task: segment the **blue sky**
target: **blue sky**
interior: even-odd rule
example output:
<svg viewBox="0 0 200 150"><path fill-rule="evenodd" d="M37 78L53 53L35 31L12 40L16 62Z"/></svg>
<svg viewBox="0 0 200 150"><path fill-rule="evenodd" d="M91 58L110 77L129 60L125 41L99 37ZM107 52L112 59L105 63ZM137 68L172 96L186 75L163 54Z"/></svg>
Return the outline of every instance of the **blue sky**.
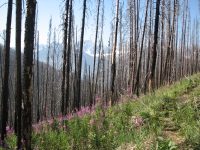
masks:
<svg viewBox="0 0 200 150"><path fill-rule="evenodd" d="M56 27L61 36L61 17L61 10L63 9L64 5L63 0L37 0L38 2L38 10L39 14L38 21L38 29L40 33L40 44L46 44L47 42L48 26L51 15L52 17L52 28ZM95 23L94 16L96 15L95 11L97 2L95 1L97 0L90 0L90 3L88 0L88 7L85 32L84 40L92 40L94 39ZM113 0L105 0L105 11L106 17L105 15L104 38L105 43L106 45L109 38L110 30L110 19L112 16L111 7L112 9L112 2L115 3ZM79 32L81 28L82 8L82 4L83 4L82 0L74 0L75 23L76 24L78 28ZM0 9L0 21L1 19L0 28L0 32L1 34L2 30L6 28L6 26L7 4L3 5L5 3L7 3L7 0L1 0L0 2L0 6L2 6ZM11 36L11 47L15 47L15 5L13 5L13 10ZM24 25L22 25L22 39L24 36ZM25 20L25 14L23 17L23 23ZM60 36L60 42L62 42L62 38ZM23 39L22 41L22 46L23 44ZM13 1L15 4L15 0ZM0 41L2 42L1 38Z"/></svg>
<svg viewBox="0 0 200 150"><path fill-rule="evenodd" d="M51 15L52 17L52 28L56 27L59 32L60 30L60 36L61 36L62 29L60 25L61 25L61 11L64 6L63 0L37 0L38 2L39 12L38 25L38 29L40 32L40 44L46 44L47 42L48 26ZM95 26L96 18L95 20L97 0L89 0L88 3L87 19L86 24L84 40L93 40L94 42L95 32ZM112 19L113 21L115 9L114 11L113 9L113 5L115 5L115 0L104 0L105 2L105 16L104 37L104 44L108 44L109 37L110 33L110 23ZM74 0L75 23L78 27L78 31L80 31L81 27L82 9L83 0ZM1 19L0 28L0 34L4 28L5 29L6 25L7 5L3 5L5 2L6 4L8 0L1 0L0 3L1 8L0 9L0 21ZM196 17L198 14L198 0L189 0L189 4L191 12L191 17ZM13 5L12 27L11 32L11 47L14 47L15 45L15 5ZM22 39L24 35L24 25L22 25ZM23 23L25 19L25 14L23 17ZM62 42L62 38L60 37L60 42ZM124 0L125 3L128 0ZM22 46L23 44L23 39L22 41ZM15 0L13 1L15 4ZM0 42L2 42L1 40L0 38Z"/></svg>

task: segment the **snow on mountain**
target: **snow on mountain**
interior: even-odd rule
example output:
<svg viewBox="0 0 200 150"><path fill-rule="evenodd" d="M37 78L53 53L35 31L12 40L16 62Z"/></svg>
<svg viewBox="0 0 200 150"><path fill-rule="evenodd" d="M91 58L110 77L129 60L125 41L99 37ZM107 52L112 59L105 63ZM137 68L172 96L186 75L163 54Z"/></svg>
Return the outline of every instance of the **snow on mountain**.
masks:
<svg viewBox="0 0 200 150"><path fill-rule="evenodd" d="M90 65L90 69L91 71L93 66L93 62L94 56L93 58L94 52L94 42L90 40L85 40L84 43L83 50L82 65L82 69L84 69L85 61L87 64L87 66L88 70ZM46 62L47 58L48 47L45 45L39 45L39 60L43 62ZM58 55L59 56L61 61L59 62L62 63L62 44L58 43L56 47L56 55ZM108 52L108 47L104 46L104 47L105 52L103 53L107 54ZM98 59L98 45L97 48L96 62ZM50 58L52 55L52 51L53 51L51 48L50 53Z"/></svg>
<svg viewBox="0 0 200 150"><path fill-rule="evenodd" d="M84 46L83 49L84 47L84 52L92 56L94 55L94 42L90 40L85 40L84 42ZM108 54L108 47L104 45L104 54ZM97 42L97 51L96 52L98 58L98 52L99 46Z"/></svg>

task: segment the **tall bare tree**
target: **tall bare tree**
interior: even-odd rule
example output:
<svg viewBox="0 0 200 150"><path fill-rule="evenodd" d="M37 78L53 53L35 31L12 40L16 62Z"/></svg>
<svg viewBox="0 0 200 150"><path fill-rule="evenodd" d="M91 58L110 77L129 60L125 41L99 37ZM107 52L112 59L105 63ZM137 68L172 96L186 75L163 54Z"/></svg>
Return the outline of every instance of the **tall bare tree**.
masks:
<svg viewBox="0 0 200 150"><path fill-rule="evenodd" d="M132 77L133 71L134 65L133 67L134 58L134 54L133 39L133 35L134 37L133 32L133 1L131 0L129 0L129 4L128 2L129 6L129 28L130 32L129 35L130 33L129 38L129 52L130 50L129 59L129 76L128 83L129 87L131 85L133 81L131 80L133 80Z"/></svg>
<svg viewBox="0 0 200 150"><path fill-rule="evenodd" d="M70 84L69 76L70 78L70 74L71 58L71 39L72 23L72 3L73 5L72 0L70 0L70 13L69 22L69 26L68 41L68 45L67 60L67 68L66 83L66 109L68 109L69 103L69 98L70 86L69 82Z"/></svg>
<svg viewBox="0 0 200 150"><path fill-rule="evenodd" d="M164 8L165 4L165 0L162 0L162 4L163 8L162 6L161 21L161 37L160 41L161 39L160 54L160 68L159 66L160 74L160 78L159 76L160 84L158 85L162 85L163 81L162 78L163 80L163 75L162 77L163 71L163 64L162 66L163 62L163 52L164 38L164 27L165 19L165 15L164 10L165 12L165 6Z"/></svg>
<svg viewBox="0 0 200 150"><path fill-rule="evenodd" d="M15 90L15 131L17 134L17 145L19 149L21 146L21 112L22 94L21 77L21 29L22 5L22 0L16 0L16 44L15 42L16 48L16 62L15 73L16 77Z"/></svg>
<svg viewBox="0 0 200 150"><path fill-rule="evenodd" d="M174 0L173 5L173 19L171 32L172 36L172 40L171 38L172 41L170 55L171 56L170 59L171 57L170 62L171 60L170 66L172 71L170 72L170 76L174 77L171 79L170 78L170 82L175 81L175 71L176 73L175 68L175 62L176 58L175 57L176 53L175 42L175 37L176 39L175 35L176 25L177 19L176 21L178 2L177 0Z"/></svg>
<svg viewBox="0 0 200 150"><path fill-rule="evenodd" d="M170 61L171 45L172 40L173 36L172 38L173 35L172 30L174 29L171 29L175 26L173 25L172 25L173 27L171 27L171 2L169 0L168 2L168 8L167 6L168 10L168 21L167 19L168 25L168 30L167 35L168 33L167 43L166 50L167 48L166 52L166 56L164 66L164 71L163 76L164 74L163 78L164 76L163 80L164 79L166 78L168 81L168 86L169 84L169 78L170 74L169 76L169 71L171 68L169 64L171 63Z"/></svg>
<svg viewBox="0 0 200 150"><path fill-rule="evenodd" d="M144 23L142 37L141 45L140 50L139 60L136 72L136 81L134 89L134 92L135 90L138 97L139 95L139 79L141 78L139 78L141 67L142 54L143 48L144 38L146 26L147 16L148 10L149 0L146 0L146 10Z"/></svg>
<svg viewBox="0 0 200 150"><path fill-rule="evenodd" d="M92 99L90 100L90 104L92 107L92 103L95 103L94 97L95 95L94 91L95 87L95 81L94 83L95 78L94 80L95 74L95 69L96 65L95 67L96 61L96 57L97 43L98 34L99 24L99 13L101 0L98 0L97 16L96 25L95 41L94 50L94 55L93 66L92 81Z"/></svg>
<svg viewBox="0 0 200 150"><path fill-rule="evenodd" d="M138 47L139 31L139 2L140 4L139 0L134 0L133 3L133 9L134 7L133 16L133 20L131 21L134 21L134 41L133 46L134 44L133 52L133 56L134 60L133 62L132 77L131 90L133 93L135 83L136 81L136 77L135 72L137 72L138 56Z"/></svg>
<svg viewBox="0 0 200 150"><path fill-rule="evenodd" d="M144 94L146 94L147 90L147 84L149 80L149 74L150 70L149 72L150 68L149 70L150 66L149 64L150 62L150 53L151 45L150 47L151 43L152 28L153 12L153 7L152 0L150 0L149 5L150 5L149 10L150 11L149 16L149 23L148 38L148 43L147 47L148 51L146 61L146 71L145 75L146 74L144 86Z"/></svg>
<svg viewBox="0 0 200 150"><path fill-rule="evenodd" d="M64 27L64 31L63 46L63 54L62 58L63 56L62 72L62 76L61 91L61 110L63 116L65 113L65 86L66 80L65 82L66 78L66 58L67 42L67 37L68 25L68 21L69 5L69 0L67 0L65 6L65 14Z"/></svg>
<svg viewBox="0 0 200 150"><path fill-rule="evenodd" d="M116 52L117 40L118 24L118 16L119 4L119 0L116 0L116 10L115 23L114 38L114 43L112 53L111 69L111 83L110 96L109 105L113 105L114 101L114 92L115 88L114 86L115 82L116 70Z"/></svg>
<svg viewBox="0 0 200 150"><path fill-rule="evenodd" d="M155 19L154 34L154 38L152 50L151 66L150 73L149 87L150 91L153 91L154 81L155 70L156 66L157 50L158 33L159 20L160 6L160 0L157 0L156 3L156 10Z"/></svg>
<svg viewBox="0 0 200 150"><path fill-rule="evenodd" d="M25 25L25 33L24 46L25 44L24 51L24 55L23 62L24 66L23 71L23 103L22 107L23 111L23 134L25 142L25 148L27 149L31 149L32 128L32 112L33 92L32 74L33 62L33 58L34 40L34 36L35 18L36 4L36 0L27 0L26 7L27 7Z"/></svg>
<svg viewBox="0 0 200 150"><path fill-rule="evenodd" d="M198 67L199 69L198 65L199 67L199 52L198 48L199 44L198 40L199 38L199 22L197 19L196 24L196 52L195 57L196 61L195 66L195 73L199 72L198 71Z"/></svg>
<svg viewBox="0 0 200 150"><path fill-rule="evenodd" d="M76 100L75 101L76 105L75 106L78 110L80 109L81 89L81 79L82 65L82 61L83 49L84 33L85 23L86 7L87 0L84 0L83 3L83 9L82 24L81 34L80 43L80 50L78 64L78 70L77 85L77 95L78 95Z"/></svg>
<svg viewBox="0 0 200 150"><path fill-rule="evenodd" d="M40 82L39 70L40 72L39 67L39 30L37 36L38 36L37 39L37 119L36 119L38 123L40 119L40 112L41 112L39 108L40 104L40 84L39 80Z"/></svg>
<svg viewBox="0 0 200 150"><path fill-rule="evenodd" d="M6 38L4 52L4 63L3 80L3 84L1 96L2 111L1 115L1 140L4 140L4 138L6 134L6 126L8 123L8 100L9 92L8 83L9 73L10 55L10 43L11 29L12 11L12 0L9 0L8 3L7 19L6 30Z"/></svg>
<svg viewBox="0 0 200 150"><path fill-rule="evenodd" d="M49 101L48 99L49 99L48 95L49 91L48 93L49 85L49 61L50 57L49 59L50 55L51 43L52 27L52 18L50 18L49 27L48 37L47 42L48 46L47 44L47 55L46 64L47 62L46 67L46 79L45 94L45 112L44 114L45 118L49 116L46 115L48 115L47 113Z"/></svg>

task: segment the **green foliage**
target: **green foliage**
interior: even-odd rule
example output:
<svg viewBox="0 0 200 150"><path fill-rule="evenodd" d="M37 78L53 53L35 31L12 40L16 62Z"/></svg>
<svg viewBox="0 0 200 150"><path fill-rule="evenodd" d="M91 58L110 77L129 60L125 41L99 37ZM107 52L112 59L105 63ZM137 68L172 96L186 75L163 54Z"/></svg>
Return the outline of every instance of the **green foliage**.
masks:
<svg viewBox="0 0 200 150"><path fill-rule="evenodd" d="M169 87L163 87L159 89L153 94L148 94L137 100L123 100L123 104L119 103L110 108L102 109L100 105L96 106L96 108L89 113L82 115L78 114L74 114L70 120L66 118L59 118L56 120L52 120L41 122L34 126L34 131L32 135L32 147L40 149L64 149L69 150L74 149L78 150L112 149L116 149L127 143L131 143L132 147L139 149L151 148L158 150L174 150L178 149L173 140L162 135L162 133L165 129L166 121L168 120L167 124L171 124L176 127L180 127L173 132L179 133L179 136L185 137L185 145L193 145L192 148L199 147L200 143L199 144L200 135L199 131L200 127L200 112L198 104L199 98L199 75L195 75L189 79L186 78L182 80L181 84L178 82ZM11 149L14 149L16 145L16 135L11 135L6 137L6 141ZM143 124L138 124L136 120L137 118L141 118ZM81 110L79 113L83 113Z"/></svg>
<svg viewBox="0 0 200 150"><path fill-rule="evenodd" d="M158 137L158 140L156 142L156 150L177 150L178 148L174 143L174 141L173 143L170 139L166 141L165 142L164 138L160 137Z"/></svg>
<svg viewBox="0 0 200 150"><path fill-rule="evenodd" d="M123 112L125 116L132 116L132 111L133 111L132 107L130 103L126 103L128 104L124 104L122 109L122 113Z"/></svg>
<svg viewBox="0 0 200 150"><path fill-rule="evenodd" d="M5 141L5 143L8 143L10 149L15 149L16 144L15 144L17 140L17 136L13 134L12 136L8 136ZM0 148L1 150L1 146Z"/></svg>

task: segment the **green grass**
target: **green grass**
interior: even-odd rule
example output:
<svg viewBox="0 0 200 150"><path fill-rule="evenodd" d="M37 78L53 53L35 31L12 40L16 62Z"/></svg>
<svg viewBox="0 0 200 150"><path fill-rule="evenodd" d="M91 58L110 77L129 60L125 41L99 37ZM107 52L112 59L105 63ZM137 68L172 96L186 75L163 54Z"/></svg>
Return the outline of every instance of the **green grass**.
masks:
<svg viewBox="0 0 200 150"><path fill-rule="evenodd" d="M133 148L138 149L143 149L147 148L155 150L171 149L191 148L196 149L200 148L200 87L199 82L200 74L196 74L188 79L184 78L181 82L177 82L169 87L161 87L152 94L148 94L138 99L127 99L125 94L121 101L111 108L101 109L101 105L98 105L92 113L87 113L80 118L76 115L69 120L65 119L55 120L51 123L47 121L37 125L37 132L32 132L33 138L32 142L33 148L41 150L50 149L70 150L73 149L79 150L90 149L92 150L97 149L107 150L116 149L129 149ZM14 149L16 142L16 136L12 134L6 137L6 141L11 149ZM135 123L137 118L141 118L143 122L142 126Z"/></svg>

